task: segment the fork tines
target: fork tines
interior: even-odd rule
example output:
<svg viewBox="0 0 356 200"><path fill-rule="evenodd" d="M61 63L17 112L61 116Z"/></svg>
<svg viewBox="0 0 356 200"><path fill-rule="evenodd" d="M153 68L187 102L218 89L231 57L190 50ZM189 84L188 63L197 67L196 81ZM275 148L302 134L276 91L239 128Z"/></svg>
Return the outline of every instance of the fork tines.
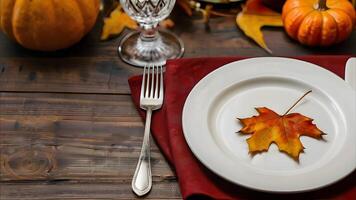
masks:
<svg viewBox="0 0 356 200"><path fill-rule="evenodd" d="M147 98L158 99L163 97L163 66L149 65L144 67L143 77L141 89L141 98Z"/></svg>

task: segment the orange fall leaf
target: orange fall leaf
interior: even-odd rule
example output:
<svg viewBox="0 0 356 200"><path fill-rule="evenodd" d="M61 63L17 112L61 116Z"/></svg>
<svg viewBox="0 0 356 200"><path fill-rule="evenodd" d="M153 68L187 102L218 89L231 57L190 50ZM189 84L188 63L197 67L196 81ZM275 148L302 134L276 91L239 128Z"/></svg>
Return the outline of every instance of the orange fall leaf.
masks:
<svg viewBox="0 0 356 200"><path fill-rule="evenodd" d="M274 142L278 146L279 150L285 152L294 159L298 161L299 159L299 155L304 149L299 137L303 135L315 138L320 140L324 134L322 131L318 129L316 125L311 122L314 120L298 113L287 114L279 115L270 109L265 107L256 108L259 115L249 118L239 119L243 126L243 127L239 132L243 134L249 134L253 135L247 139L250 154L266 151L268 151L270 144ZM305 96L308 92L302 98Z"/></svg>

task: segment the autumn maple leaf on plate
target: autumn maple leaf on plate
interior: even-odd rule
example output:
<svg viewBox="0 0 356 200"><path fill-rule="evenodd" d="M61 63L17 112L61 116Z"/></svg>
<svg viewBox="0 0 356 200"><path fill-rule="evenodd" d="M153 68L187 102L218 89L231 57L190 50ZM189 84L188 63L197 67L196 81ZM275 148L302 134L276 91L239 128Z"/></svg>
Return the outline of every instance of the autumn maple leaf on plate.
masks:
<svg viewBox="0 0 356 200"><path fill-rule="evenodd" d="M269 150L270 144L274 142L280 150L286 153L299 162L299 155L304 149L299 137L303 135L319 139L321 139L324 134L321 130L319 130L315 124L312 123L313 119L297 113L287 114L290 109L283 115L279 115L275 112L265 107L255 108L259 114L258 116L254 116L250 118L239 119L244 127L239 132L243 134L253 134L247 141L250 153L255 153ZM294 107L295 103L292 107Z"/></svg>

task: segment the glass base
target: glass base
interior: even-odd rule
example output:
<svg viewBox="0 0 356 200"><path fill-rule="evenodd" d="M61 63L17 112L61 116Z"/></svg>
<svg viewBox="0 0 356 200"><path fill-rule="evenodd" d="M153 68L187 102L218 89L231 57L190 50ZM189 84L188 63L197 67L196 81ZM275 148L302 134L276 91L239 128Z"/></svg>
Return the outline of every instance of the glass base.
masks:
<svg viewBox="0 0 356 200"><path fill-rule="evenodd" d="M167 59L173 59L182 57L184 51L184 47L182 42L177 36L172 33L166 31L158 30L155 40L141 40L139 31L132 32L127 35L122 39L118 48L118 53L122 60L129 64L139 67L143 67L147 65L165 65Z"/></svg>

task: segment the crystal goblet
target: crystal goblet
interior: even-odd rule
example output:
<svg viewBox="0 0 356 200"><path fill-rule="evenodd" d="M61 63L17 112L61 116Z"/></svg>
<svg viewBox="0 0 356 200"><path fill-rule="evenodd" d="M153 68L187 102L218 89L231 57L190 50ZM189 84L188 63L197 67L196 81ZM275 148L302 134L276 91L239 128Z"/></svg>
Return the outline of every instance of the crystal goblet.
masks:
<svg viewBox="0 0 356 200"><path fill-rule="evenodd" d="M184 49L182 41L171 32L156 29L159 22L168 17L174 6L176 0L120 0L122 7L129 16L139 23L140 27L140 31L135 31L128 34L121 40L118 50L120 57L126 62L133 65L142 67L146 65L164 65L167 59L179 58L183 55Z"/></svg>

